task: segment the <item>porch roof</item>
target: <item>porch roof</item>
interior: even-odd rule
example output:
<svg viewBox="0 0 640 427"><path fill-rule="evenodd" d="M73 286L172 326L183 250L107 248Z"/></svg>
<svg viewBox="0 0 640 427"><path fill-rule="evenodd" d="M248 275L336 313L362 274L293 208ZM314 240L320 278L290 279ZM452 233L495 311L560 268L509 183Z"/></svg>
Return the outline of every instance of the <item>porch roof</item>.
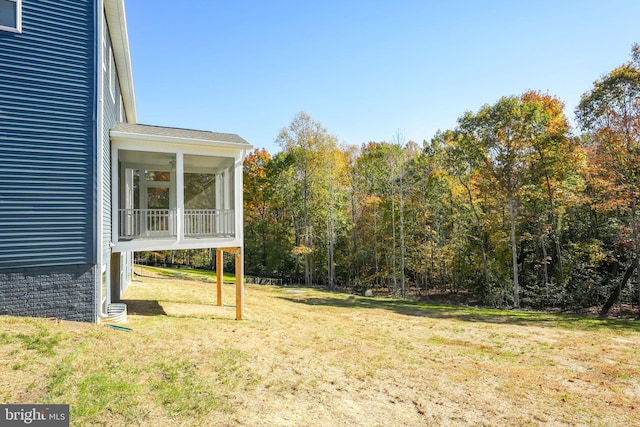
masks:
<svg viewBox="0 0 640 427"><path fill-rule="evenodd" d="M111 129L110 134L112 139L122 139L146 141L155 141L216 146L227 148L234 148L240 150L244 150L254 148L246 140L235 134L167 127L125 123L119 122Z"/></svg>

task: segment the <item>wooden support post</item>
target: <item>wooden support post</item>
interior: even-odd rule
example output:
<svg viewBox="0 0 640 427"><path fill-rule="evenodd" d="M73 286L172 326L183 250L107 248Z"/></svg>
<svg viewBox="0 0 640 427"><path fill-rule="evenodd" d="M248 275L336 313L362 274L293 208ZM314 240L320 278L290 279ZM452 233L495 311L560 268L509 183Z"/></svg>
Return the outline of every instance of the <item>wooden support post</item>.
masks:
<svg viewBox="0 0 640 427"><path fill-rule="evenodd" d="M222 292L223 286L223 255L224 251L221 249L216 249L216 267L217 289L217 306L223 306L223 290Z"/></svg>
<svg viewBox="0 0 640 427"><path fill-rule="evenodd" d="M243 315L244 295L244 284L243 269L242 248L237 248L235 252L235 271L236 293L236 320L242 320Z"/></svg>

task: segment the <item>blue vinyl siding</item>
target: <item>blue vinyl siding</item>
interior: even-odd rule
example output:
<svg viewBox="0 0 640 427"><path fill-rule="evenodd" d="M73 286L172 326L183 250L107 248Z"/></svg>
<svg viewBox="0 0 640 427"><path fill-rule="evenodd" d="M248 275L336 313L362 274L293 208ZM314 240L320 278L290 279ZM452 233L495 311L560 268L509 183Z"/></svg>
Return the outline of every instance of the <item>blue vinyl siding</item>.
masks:
<svg viewBox="0 0 640 427"><path fill-rule="evenodd" d="M95 46L94 2L89 0L23 0L23 30L21 34L0 31L0 269L54 265L95 264L94 231L95 123Z"/></svg>
<svg viewBox="0 0 640 427"><path fill-rule="evenodd" d="M111 258L112 209L111 188L111 145L109 131L119 119L121 105L120 104L120 93L119 81L116 77L116 86L115 97L112 97L110 87L110 60L108 56L105 58L106 66L103 71L103 141L102 145L103 161L102 169L103 201L102 210L103 218L102 231L103 229L102 246L102 260L103 264L110 264ZM110 53L111 42L108 31L105 30L106 46L106 55ZM103 20L105 29L107 28L106 20Z"/></svg>

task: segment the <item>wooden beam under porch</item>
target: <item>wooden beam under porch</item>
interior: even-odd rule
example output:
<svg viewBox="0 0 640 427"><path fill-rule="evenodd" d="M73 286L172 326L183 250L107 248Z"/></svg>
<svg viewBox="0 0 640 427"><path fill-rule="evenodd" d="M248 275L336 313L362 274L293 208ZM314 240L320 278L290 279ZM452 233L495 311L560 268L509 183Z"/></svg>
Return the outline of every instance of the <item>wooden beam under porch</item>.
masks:
<svg viewBox="0 0 640 427"><path fill-rule="evenodd" d="M217 290L217 305L222 307L223 296L222 292L223 276L223 258L224 252L232 253L235 257L235 270L236 304L236 320L243 320L244 296L244 280L242 247L233 247L231 248L216 248L216 268Z"/></svg>

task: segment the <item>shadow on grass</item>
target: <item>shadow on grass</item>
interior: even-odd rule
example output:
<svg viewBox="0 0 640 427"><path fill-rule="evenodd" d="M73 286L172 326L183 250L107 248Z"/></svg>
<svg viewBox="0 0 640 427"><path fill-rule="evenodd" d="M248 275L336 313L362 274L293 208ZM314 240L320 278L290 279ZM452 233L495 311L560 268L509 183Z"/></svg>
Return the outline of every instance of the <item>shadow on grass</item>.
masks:
<svg viewBox="0 0 640 427"><path fill-rule="evenodd" d="M123 303L127 304L127 308L128 314L132 315L152 317L158 316L164 316L172 318L230 320L234 319L235 309L232 314L228 309L236 306L225 304L219 307L213 304L206 304L195 302L179 302L163 301L164 307L159 300L122 299Z"/></svg>
<svg viewBox="0 0 640 427"><path fill-rule="evenodd" d="M640 332L640 322L632 320L600 319L575 315L554 314L516 310L505 310L459 306L431 305L423 302L403 300L355 297L342 298L302 297L297 298L280 296L279 298L295 303L313 306L320 306L359 309L375 309L388 310L402 315L420 317L440 319L453 319L468 322L479 322L497 324L523 325L553 327L581 330L610 329Z"/></svg>
<svg viewBox="0 0 640 427"><path fill-rule="evenodd" d="M134 315L145 316L150 316L165 315L167 314L157 300L142 300L124 299L121 301L127 305L127 310L128 314Z"/></svg>

